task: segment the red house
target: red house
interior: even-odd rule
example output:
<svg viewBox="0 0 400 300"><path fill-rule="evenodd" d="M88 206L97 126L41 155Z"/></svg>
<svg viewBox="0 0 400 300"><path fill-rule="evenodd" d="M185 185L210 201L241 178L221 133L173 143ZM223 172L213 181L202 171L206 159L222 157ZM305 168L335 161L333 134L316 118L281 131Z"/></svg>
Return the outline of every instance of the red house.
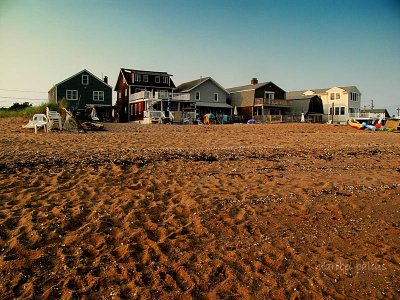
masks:
<svg viewBox="0 0 400 300"><path fill-rule="evenodd" d="M116 104L117 108L116 112L118 121L121 122L138 121L143 120L146 109L147 109L145 99L134 99L133 94L141 92L146 92L146 96L169 95L175 87L175 83L171 80L172 75L166 72L147 71L132 69L121 68L120 71L117 82L114 89L117 93L117 100Z"/></svg>

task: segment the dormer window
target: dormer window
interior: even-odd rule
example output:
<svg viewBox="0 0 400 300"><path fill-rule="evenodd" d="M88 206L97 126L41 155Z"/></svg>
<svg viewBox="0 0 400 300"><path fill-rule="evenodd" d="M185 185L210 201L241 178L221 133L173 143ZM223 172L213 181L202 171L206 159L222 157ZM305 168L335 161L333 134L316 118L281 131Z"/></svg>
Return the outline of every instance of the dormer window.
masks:
<svg viewBox="0 0 400 300"><path fill-rule="evenodd" d="M156 83L160 83L160 76L156 76L155 79L155 81Z"/></svg>
<svg viewBox="0 0 400 300"><path fill-rule="evenodd" d="M168 84L169 82L169 77L165 76L164 78L163 76L163 82L164 84Z"/></svg>
<svg viewBox="0 0 400 300"><path fill-rule="evenodd" d="M82 85L88 85L89 83L89 75L82 75Z"/></svg>

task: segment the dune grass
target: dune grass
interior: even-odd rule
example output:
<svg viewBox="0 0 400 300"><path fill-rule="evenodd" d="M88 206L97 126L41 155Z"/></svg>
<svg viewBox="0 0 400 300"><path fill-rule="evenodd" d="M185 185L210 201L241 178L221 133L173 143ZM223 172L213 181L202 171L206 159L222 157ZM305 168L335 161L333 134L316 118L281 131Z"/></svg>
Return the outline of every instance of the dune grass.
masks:
<svg viewBox="0 0 400 300"><path fill-rule="evenodd" d="M44 103L37 106L32 106L17 110L0 110L0 118L13 117L25 117L30 118L35 114L45 114L46 112L46 107L49 107L50 110L57 110L57 112L60 108L60 104L48 103Z"/></svg>

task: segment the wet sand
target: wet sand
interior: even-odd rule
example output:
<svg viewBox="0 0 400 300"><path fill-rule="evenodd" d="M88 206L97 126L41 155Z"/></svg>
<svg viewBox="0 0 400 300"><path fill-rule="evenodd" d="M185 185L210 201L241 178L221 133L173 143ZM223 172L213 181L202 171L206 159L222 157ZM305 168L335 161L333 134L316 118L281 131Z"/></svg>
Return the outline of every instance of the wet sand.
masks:
<svg viewBox="0 0 400 300"><path fill-rule="evenodd" d="M293 124L204 126L105 124L108 131L83 133L53 132L46 134L41 130L36 136L33 131L21 127L27 119L0 119L0 298L109 299L226 299L327 299L395 299L400 297L400 212L400 133L361 131L345 126L318 124Z"/></svg>

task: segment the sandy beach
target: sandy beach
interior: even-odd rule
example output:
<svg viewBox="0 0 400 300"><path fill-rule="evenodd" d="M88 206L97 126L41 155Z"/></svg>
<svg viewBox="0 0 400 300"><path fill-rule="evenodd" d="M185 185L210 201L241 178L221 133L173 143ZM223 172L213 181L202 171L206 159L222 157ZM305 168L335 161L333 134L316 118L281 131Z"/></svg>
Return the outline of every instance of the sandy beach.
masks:
<svg viewBox="0 0 400 300"><path fill-rule="evenodd" d="M21 128L28 121L21 118L4 118L0 123L0 298L97 299L380 299L400 299L400 134L356 130L349 127L321 124L216 125L207 126L187 125L141 125L105 123L107 131L82 133L58 132L45 133Z"/></svg>

